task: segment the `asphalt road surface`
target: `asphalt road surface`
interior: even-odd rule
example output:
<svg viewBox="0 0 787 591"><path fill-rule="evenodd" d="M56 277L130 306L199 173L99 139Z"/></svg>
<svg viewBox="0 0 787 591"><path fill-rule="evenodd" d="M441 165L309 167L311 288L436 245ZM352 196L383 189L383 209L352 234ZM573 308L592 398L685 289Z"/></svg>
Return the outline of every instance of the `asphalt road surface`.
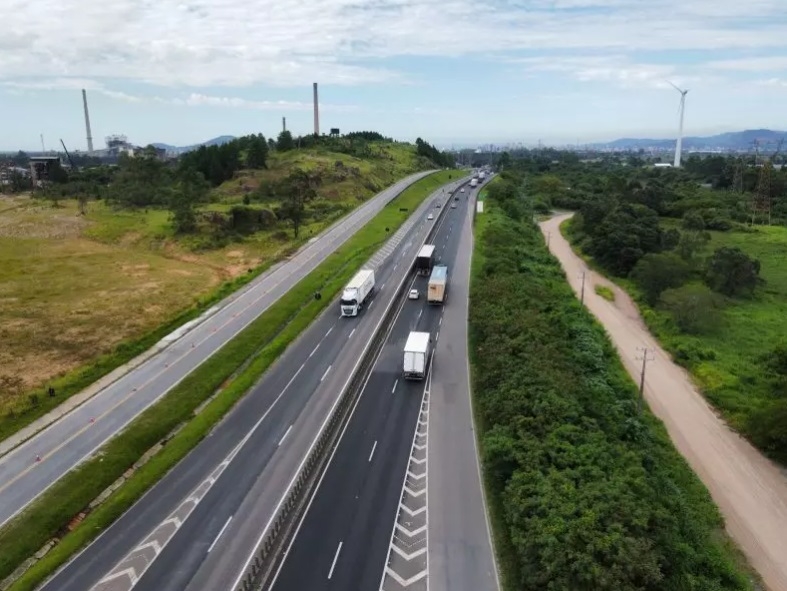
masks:
<svg viewBox="0 0 787 591"><path fill-rule="evenodd" d="M160 352L12 451L0 458L0 526L12 517L71 469L88 457L237 334L280 298L375 215L397 194L427 173L418 173L400 181L376 196L324 233L289 260L273 269L222 302L218 311Z"/></svg>
<svg viewBox="0 0 787 591"><path fill-rule="evenodd" d="M559 225L572 214L557 216L541 224L542 232L550 234L549 249L560 261L575 292L579 292L583 271L585 275L585 304L605 327L629 373L638 382L641 369L638 347L648 346L655 360L648 363L645 384L645 397L651 409L664 423L674 444L707 487L725 519L726 529L762 578L767 588L773 591L787 590L787 478L782 468L766 458L747 441L729 428L695 388L689 375L675 364L650 333L640 317L636 306L624 291L586 267L560 233ZM595 285L605 285L615 292L615 302L609 302L595 293Z"/></svg>
<svg viewBox="0 0 787 591"><path fill-rule="evenodd" d="M140 588L161 591L187 588L190 583L197 589L224 588L239 573L256 540L280 500L326 414L340 392L348 373L362 350L394 289L433 222L426 219L438 190L375 256L377 293L358 318L340 318L337 300L295 341L255 387L189 455L112 526L43 588L49 591L84 591L88 589L131 589L136 582ZM206 566L218 557L220 563ZM217 576L218 584L207 580ZM227 552L225 544L235 545Z"/></svg>
<svg viewBox="0 0 787 591"><path fill-rule="evenodd" d="M436 349L436 362L433 368L429 409L428 440L428 516L429 590L434 591L496 591L500 588L483 490L472 410L468 353L468 326L470 265L473 246L472 214L468 214L459 230L459 248L454 266L451 304L446 308Z"/></svg>
<svg viewBox="0 0 787 591"><path fill-rule="evenodd" d="M436 247L436 258L449 267L449 287L446 306L427 305L425 296L428 277L415 277L414 286L422 294L419 300L407 300L397 318L343 435L272 586L275 591L307 590L375 591L379 589L402 493L403 481L410 460L411 448L427 382L406 381L401 377L403 348L410 330L429 331L439 346L441 325L445 310L452 305L464 305L453 301L452 272L457 256L462 226L467 216L469 200L460 192L456 209L449 209L433 241ZM425 585L423 569L419 567L403 576L404 580L420 577L416 582ZM466 366L460 362L458 367L466 376ZM441 360L438 355L433 362L440 365ZM386 591L396 590L387 583ZM423 537L419 530L412 535Z"/></svg>

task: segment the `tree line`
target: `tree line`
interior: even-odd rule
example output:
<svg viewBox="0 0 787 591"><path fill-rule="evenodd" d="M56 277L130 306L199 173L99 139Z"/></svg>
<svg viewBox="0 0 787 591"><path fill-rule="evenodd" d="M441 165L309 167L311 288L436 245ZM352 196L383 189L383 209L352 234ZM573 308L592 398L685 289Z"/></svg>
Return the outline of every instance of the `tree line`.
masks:
<svg viewBox="0 0 787 591"><path fill-rule="evenodd" d="M764 297L767 286L761 275L762 263L736 246L710 247L710 231L751 233L751 193L711 188L715 182L724 188L729 168L721 163L734 164L735 158L710 157L704 168L697 162L688 170L637 168L606 162L583 162L555 157L547 163L530 158L512 159L508 167L524 175L528 195L537 211L548 211L554 206L577 211L567 228L571 240L612 275L630 280L639 290L646 320L655 318L649 310L664 312L670 322L666 331L693 339L719 336L725 325L724 310L735 303ZM735 426L766 452L781 460L787 459L787 368L780 360L787 359L787 344L763 343L760 357L748 361L754 369L753 376L738 384L741 405L723 401L722 407L734 414ZM773 224L784 224L787 219L787 196L778 188L786 173L774 170L771 177ZM684 345L672 351L677 361L691 368L715 358L715 351L706 347ZM762 173L752 168L751 175Z"/></svg>
<svg viewBox="0 0 787 591"><path fill-rule="evenodd" d="M470 329L474 371L474 391L482 430L481 447L496 522L501 563L511 589L570 591L742 590L751 588L719 534L724 525L706 490L672 446L663 427L644 406L604 332L579 303L568 286L560 264L546 251L542 236L532 220L532 204L522 172L507 171L488 190L487 207L477 233L477 253L482 261L471 283Z"/></svg>

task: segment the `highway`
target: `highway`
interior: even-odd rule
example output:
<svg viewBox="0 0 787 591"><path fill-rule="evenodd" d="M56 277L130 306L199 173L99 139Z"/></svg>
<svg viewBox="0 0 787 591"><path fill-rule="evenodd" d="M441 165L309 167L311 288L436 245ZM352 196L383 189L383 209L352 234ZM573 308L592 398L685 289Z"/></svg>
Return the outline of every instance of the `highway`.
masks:
<svg viewBox="0 0 787 591"><path fill-rule="evenodd" d="M410 589L427 589L427 504L433 501L425 499L428 476L425 458L429 437L424 424L429 422L429 390L434 388L434 369L443 362L438 351L434 358L430 378L423 382L404 381L401 375L403 347L410 330L429 331L439 348L444 313L453 306L464 306L463 302L455 302L451 277L458 253L462 228L470 215L468 205L474 203L461 194L457 209L449 209L434 239L437 258L449 267L449 289L446 306L427 305L425 296L428 277L415 277L414 285L422 295L420 299L405 301L346 429L271 587L275 591L289 591L293 589L359 591ZM457 362L462 375L467 376L466 358ZM464 515L460 512L452 517L460 522ZM390 546L397 548L388 562ZM466 288L458 293L466 298ZM405 483L409 490L403 495Z"/></svg>
<svg viewBox="0 0 787 591"><path fill-rule="evenodd" d="M242 330L324 260L377 213L397 194L428 173L424 172L403 179L379 194L323 233L287 261L273 268L222 302L214 313L146 361L105 388L73 410L0 458L0 525L4 524L71 469L83 461Z"/></svg>
<svg viewBox="0 0 787 591"><path fill-rule="evenodd" d="M427 212L434 211L431 201L443 192L434 193L372 259L379 291L358 318L339 318L337 300L284 353L254 388L188 456L92 544L43 587L50 591L70 591L131 589L137 582L142 589L170 590L186 588L190 584L199 589L227 587L227 581L236 576L295 473L321 423L338 396L350 370L362 350L397 283L416 251L433 221L427 221ZM238 545L232 552L224 552L223 543ZM216 556L223 558L218 565L208 566ZM218 584L205 580L218 576Z"/></svg>

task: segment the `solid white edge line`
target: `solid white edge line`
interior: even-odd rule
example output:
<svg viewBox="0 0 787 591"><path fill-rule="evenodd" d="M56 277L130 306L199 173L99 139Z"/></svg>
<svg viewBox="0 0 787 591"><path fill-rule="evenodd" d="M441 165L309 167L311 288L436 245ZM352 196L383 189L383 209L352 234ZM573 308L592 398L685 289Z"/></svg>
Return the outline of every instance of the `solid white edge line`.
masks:
<svg viewBox="0 0 787 591"><path fill-rule="evenodd" d="M335 555L328 574L327 578L330 580L334 571L337 562L343 543L344 542L339 542Z"/></svg>
<svg viewBox="0 0 787 591"><path fill-rule="evenodd" d="M469 342L469 329L467 346L468 356L466 367L467 390L470 407L471 425L474 434L473 439L473 444L475 455L475 460L479 481L484 509L485 524L490 545L495 572L496 586L495 591L499 591L501 587L497 550L493 535L489 510L489 506L487 502L484 476L479 451L478 431L476 425L473 402L471 370L469 357L470 343ZM469 323L470 287L469 283L472 279L472 260L474 252L474 239L473 224L470 220L470 272L467 293L467 311L468 317L465 321ZM474 209L477 198L473 202ZM427 504L428 502L428 491L427 493Z"/></svg>
<svg viewBox="0 0 787 591"><path fill-rule="evenodd" d="M370 453L368 460L368 462L371 462L372 459L376 448L377 442L377 440L375 440Z"/></svg>
<svg viewBox="0 0 787 591"><path fill-rule="evenodd" d="M283 442L286 438L290 432L293 426L294 425L290 425L280 440L277 446L278 447L280 447Z"/></svg>
<svg viewBox="0 0 787 591"><path fill-rule="evenodd" d="M233 517L232 514L227 520L211 544L206 553L210 553L228 526Z"/></svg>

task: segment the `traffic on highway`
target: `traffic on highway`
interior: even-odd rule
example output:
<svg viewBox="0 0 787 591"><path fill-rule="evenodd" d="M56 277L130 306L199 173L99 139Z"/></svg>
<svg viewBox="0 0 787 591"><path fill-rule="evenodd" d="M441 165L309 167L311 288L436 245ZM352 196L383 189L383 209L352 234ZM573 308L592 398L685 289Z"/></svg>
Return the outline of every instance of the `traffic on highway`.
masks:
<svg viewBox="0 0 787 591"><path fill-rule="evenodd" d="M424 176L429 172L409 176L382 192L318 237L285 263L270 270L244 289L234 294L217 306L217 310L181 337L160 350L146 361L11 451L0 458L0 525L8 521L66 473L87 458L178 383L279 299L293 286L315 268L404 189Z"/></svg>
<svg viewBox="0 0 787 591"><path fill-rule="evenodd" d="M170 589L204 589L235 577L275 509L321 421L337 397L364 342L371 337L378 301L386 298L414 255L432 224L426 217L434 210L433 199L445 197L440 190L427 201L373 259L375 287L358 317L343 317L338 300L285 353L260 382L191 454L157 485L147 495L45 586L45 590L132 589L137 583L143 588Z"/></svg>
<svg viewBox="0 0 787 591"><path fill-rule="evenodd" d="M435 361L431 348L427 348L427 364L423 375L408 372L406 346L411 334L426 333L434 344L439 340L445 301L427 303L427 297L412 301L408 298L400 308L389 336L327 470L298 530L272 586L275 591L296 589L377 590L381 583L399 505L414 434L429 382L426 375ZM407 288L426 294L437 269L444 269L439 276L449 276L458 252L460 234L458 229L468 210L468 201L463 200L457 209L449 209L443 214L433 240L433 266L428 274L416 274ZM408 564L390 576L412 581L409 588L425 589L425 570ZM414 539L421 533L416 526L408 531L399 524L395 535Z"/></svg>

